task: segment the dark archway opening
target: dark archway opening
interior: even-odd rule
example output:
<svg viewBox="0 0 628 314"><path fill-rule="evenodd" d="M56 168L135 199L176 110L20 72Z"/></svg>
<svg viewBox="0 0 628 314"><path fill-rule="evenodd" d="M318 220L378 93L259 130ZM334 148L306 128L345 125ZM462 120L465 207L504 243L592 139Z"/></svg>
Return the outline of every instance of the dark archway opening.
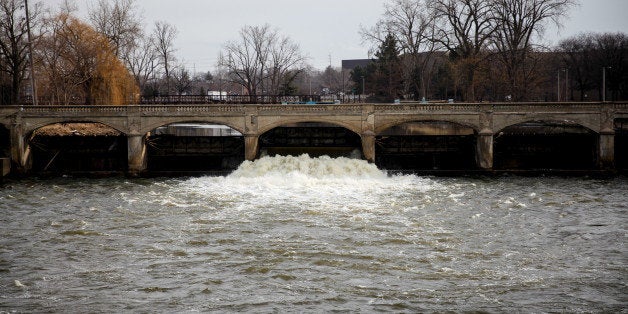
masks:
<svg viewBox="0 0 628 314"><path fill-rule="evenodd" d="M475 153L477 140L474 129L453 123L437 121L425 121L423 122L410 122L392 127L380 133L376 138L376 164L381 168L391 170L461 170L476 169Z"/></svg>
<svg viewBox="0 0 628 314"><path fill-rule="evenodd" d="M148 172L163 173L184 174L188 172L195 173L229 171L236 169L244 160L244 138L241 133L227 126L207 123L176 123L159 127L151 131L147 138L147 154Z"/></svg>
<svg viewBox="0 0 628 314"><path fill-rule="evenodd" d="M11 143L10 142L10 131L2 125L0 125L0 158L9 158L10 156Z"/></svg>
<svg viewBox="0 0 628 314"><path fill-rule="evenodd" d="M32 171L36 173L53 174L88 174L111 173L124 173L127 168L127 139L124 134L104 124L88 122L82 123L71 122L73 123L61 123L45 126L34 131L29 142L32 156Z"/></svg>
<svg viewBox="0 0 628 314"><path fill-rule="evenodd" d="M260 154L273 156L278 155L288 156L286 155L298 156L304 154L308 154L313 157L326 155L332 157L348 157L361 155L361 139L359 135L345 128L327 123L304 122L284 125L273 129L261 135L259 139Z"/></svg>
<svg viewBox="0 0 628 314"><path fill-rule="evenodd" d="M592 170L596 168L596 164L599 138L596 133L582 126L573 124L556 122L527 122L508 127L494 136L494 169L499 170Z"/></svg>
<svg viewBox="0 0 628 314"><path fill-rule="evenodd" d="M615 161L616 169L617 169L625 173L628 168L628 119L617 119L615 122Z"/></svg>

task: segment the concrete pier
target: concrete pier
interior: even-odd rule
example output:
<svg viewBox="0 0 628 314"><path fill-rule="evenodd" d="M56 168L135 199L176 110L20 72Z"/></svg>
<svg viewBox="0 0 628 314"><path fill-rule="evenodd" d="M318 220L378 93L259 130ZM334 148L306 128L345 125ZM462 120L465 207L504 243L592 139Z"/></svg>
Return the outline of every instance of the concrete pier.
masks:
<svg viewBox="0 0 628 314"><path fill-rule="evenodd" d="M10 166L10 159L8 158L0 158L0 177L2 177L7 176L10 172L11 167Z"/></svg>

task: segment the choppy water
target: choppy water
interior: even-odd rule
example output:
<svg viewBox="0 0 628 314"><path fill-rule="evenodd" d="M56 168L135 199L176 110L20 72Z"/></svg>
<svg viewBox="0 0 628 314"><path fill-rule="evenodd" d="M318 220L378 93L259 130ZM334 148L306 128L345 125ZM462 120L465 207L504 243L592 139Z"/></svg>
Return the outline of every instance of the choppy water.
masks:
<svg viewBox="0 0 628 314"><path fill-rule="evenodd" d="M628 307L627 286L627 179L598 180L582 178L431 178L412 176L389 176L360 160L301 157L267 158L245 164L231 176L176 179L31 179L5 183L0 188L0 312L328 312L333 311L372 312L480 311L499 312L626 312Z"/></svg>

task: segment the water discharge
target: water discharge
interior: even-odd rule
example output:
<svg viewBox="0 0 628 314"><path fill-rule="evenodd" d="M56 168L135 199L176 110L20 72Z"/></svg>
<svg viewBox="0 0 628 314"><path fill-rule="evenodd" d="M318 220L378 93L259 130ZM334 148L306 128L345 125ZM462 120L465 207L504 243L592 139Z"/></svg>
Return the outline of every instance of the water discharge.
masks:
<svg viewBox="0 0 628 314"><path fill-rule="evenodd" d="M31 179L5 183L0 190L0 312L62 312L71 309L77 312L324 312L335 311L368 312L482 311L497 312L618 312L627 308L626 287L626 189L628 182L623 178L600 180L581 178L431 178L408 175L390 175L361 160L347 158L303 157L265 157L253 162L245 162L232 175L221 177L134 179Z"/></svg>

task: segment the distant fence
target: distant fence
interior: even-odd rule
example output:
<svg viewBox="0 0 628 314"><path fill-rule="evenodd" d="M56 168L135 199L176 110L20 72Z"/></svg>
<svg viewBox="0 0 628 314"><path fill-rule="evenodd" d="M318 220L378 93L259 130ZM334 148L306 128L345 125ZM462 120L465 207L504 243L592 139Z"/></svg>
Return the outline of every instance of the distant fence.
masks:
<svg viewBox="0 0 628 314"><path fill-rule="evenodd" d="M137 100L130 100L127 104L144 104L148 105L169 104L298 104L335 103L339 101L342 103L363 103L366 98L362 95L264 95L259 95L255 96L251 95L143 95ZM52 105L70 105L79 106L84 105L84 99L77 98L73 98L62 101L45 99L39 99L39 105L51 106ZM31 96L23 96L20 101L20 105L32 105L33 101ZM95 103L103 103L95 99Z"/></svg>
<svg viewBox="0 0 628 314"><path fill-rule="evenodd" d="M159 95L157 96L142 96L140 100L140 104L228 104L286 104L329 103L334 103L338 101L345 103L360 103L364 98L359 95L346 95L342 96L330 95L243 95Z"/></svg>

